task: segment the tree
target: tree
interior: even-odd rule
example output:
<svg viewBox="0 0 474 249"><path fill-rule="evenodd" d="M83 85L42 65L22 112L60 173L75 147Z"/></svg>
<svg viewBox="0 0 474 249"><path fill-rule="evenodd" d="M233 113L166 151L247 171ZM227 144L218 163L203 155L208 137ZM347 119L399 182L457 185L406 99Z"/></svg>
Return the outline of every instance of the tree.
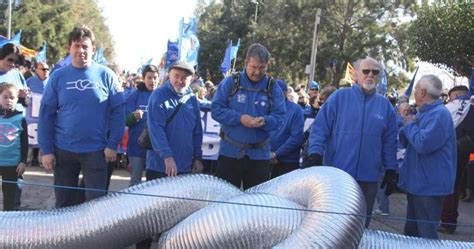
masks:
<svg viewBox="0 0 474 249"><path fill-rule="evenodd" d="M15 4L12 14L12 31L15 32L22 30L22 35L21 44L29 48L36 49L43 45L44 40L48 43L47 58L49 62L55 63L64 57L67 53L67 38L68 34L76 24L82 23L88 25L94 32L96 36L96 46L105 48L106 54L111 60L113 55L113 50L111 36L95 0L82 0L78 1L70 0L55 1L39 0L28 0ZM7 34L7 24L0 26L0 33ZM6 11L7 4L0 4L0 9Z"/></svg>
<svg viewBox="0 0 474 249"><path fill-rule="evenodd" d="M259 0L258 15L257 23L253 22L255 6L248 1L228 0L222 5L216 4L207 6L200 17L201 24L199 36L202 44L200 57L201 69L209 68L216 69L223 56L227 39L235 40L239 37L243 38L242 49L254 42L259 42L267 46L272 54L270 70L274 77L282 78L293 84L306 82L308 77L304 73L305 66L309 64L316 9L322 8L321 22L319 30L317 64L315 79L324 85L329 84L337 86L344 73L347 63L368 55L375 57L381 60L392 60L398 65L406 67L411 59L405 56L403 42L396 42L397 38L405 32L399 30L407 26L394 24L394 18L402 7L408 6L405 13L410 13L412 1L404 1L404 6L396 1L388 5L378 2L353 0L331 2L315 0L304 1L298 0L277 0L269 1ZM218 55L211 61L207 61L206 54ZM236 64L242 66L242 55ZM204 47L207 42L218 43Z"/></svg>
<svg viewBox="0 0 474 249"><path fill-rule="evenodd" d="M418 13L417 19L412 22L409 28L409 35L410 49L411 53L417 56L422 60L437 64L443 64L452 69L460 75L469 77L471 73L471 69L474 65L474 17L471 4L466 2L462 3L450 2L443 1L431 6L426 5L422 6Z"/></svg>

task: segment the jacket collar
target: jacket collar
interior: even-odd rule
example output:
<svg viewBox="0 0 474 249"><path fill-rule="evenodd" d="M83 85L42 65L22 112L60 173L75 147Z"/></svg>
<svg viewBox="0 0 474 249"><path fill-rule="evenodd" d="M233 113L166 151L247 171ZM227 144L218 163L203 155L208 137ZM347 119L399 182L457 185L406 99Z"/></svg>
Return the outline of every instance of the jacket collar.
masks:
<svg viewBox="0 0 474 249"><path fill-rule="evenodd" d="M443 105L443 104L442 100L438 100L440 99L436 100L428 104L426 104L419 108L419 112L426 112L436 107L436 106Z"/></svg>

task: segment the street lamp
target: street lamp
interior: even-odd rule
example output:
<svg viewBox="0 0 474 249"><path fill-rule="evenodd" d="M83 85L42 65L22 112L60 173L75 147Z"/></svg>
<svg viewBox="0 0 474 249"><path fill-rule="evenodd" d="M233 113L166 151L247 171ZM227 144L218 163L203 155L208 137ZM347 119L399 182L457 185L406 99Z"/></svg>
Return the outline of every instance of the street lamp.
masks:
<svg viewBox="0 0 474 249"><path fill-rule="evenodd" d="M254 20L256 24L257 22L258 8L259 3L258 0L251 0L251 3L254 3L256 5L255 12L255 16Z"/></svg>

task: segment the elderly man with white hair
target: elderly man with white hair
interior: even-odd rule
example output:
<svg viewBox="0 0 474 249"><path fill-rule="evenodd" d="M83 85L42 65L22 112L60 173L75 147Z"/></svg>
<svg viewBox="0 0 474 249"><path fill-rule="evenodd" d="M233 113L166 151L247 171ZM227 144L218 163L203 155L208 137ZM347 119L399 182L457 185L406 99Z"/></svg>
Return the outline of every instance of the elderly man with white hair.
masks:
<svg viewBox="0 0 474 249"><path fill-rule="evenodd" d="M406 149L406 156L399 171L400 177L398 186L407 192L407 219L404 230L405 235L434 239L439 239L437 230L442 208L443 198L452 193L456 174L456 136L451 115L439 98L442 92L442 83L439 78L433 75L425 75L420 79L415 87L414 98L419 109L416 115L408 115L404 117L404 125L401 129L399 137L402 144Z"/></svg>

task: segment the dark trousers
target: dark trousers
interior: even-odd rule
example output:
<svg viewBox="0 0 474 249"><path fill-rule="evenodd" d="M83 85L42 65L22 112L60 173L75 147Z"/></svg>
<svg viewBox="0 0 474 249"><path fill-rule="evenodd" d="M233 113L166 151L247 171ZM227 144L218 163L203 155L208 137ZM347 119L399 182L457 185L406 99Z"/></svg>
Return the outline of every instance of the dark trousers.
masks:
<svg viewBox="0 0 474 249"><path fill-rule="evenodd" d="M376 197L378 190L378 186L377 182L367 182L357 181L358 185L360 186L365 198L366 204L366 215L365 227L368 228L371 220L372 210L373 212L373 207Z"/></svg>
<svg viewBox="0 0 474 249"><path fill-rule="evenodd" d="M450 230L456 230L457 219L459 215L458 210L459 198L460 194L464 191L463 185L463 179L465 175L465 170L467 165L469 161L469 154L459 155L458 153L457 160L457 169L454 190L452 194L446 196L443 203L443 207L441 215L441 222L450 224L442 224L442 226Z"/></svg>
<svg viewBox="0 0 474 249"><path fill-rule="evenodd" d="M11 211L16 210L15 205L15 197L17 193L17 184L16 184L17 179L16 166L8 166L6 167L0 167L0 171L2 176L2 180L3 200L3 210L6 211ZM4 182L6 181L12 181L10 182ZM11 183L11 182L15 182L15 183Z"/></svg>
<svg viewBox="0 0 474 249"><path fill-rule="evenodd" d="M107 163L107 175L106 190L109 190L110 185L111 177L115 168L117 164L117 162L111 162ZM77 191L78 195L77 198L77 202L78 204L83 203L87 200L86 199L85 195L86 191L84 190L79 190ZM80 189L81 188L85 188L84 178L82 178L79 184Z"/></svg>
<svg viewBox="0 0 474 249"><path fill-rule="evenodd" d="M241 159L237 159L224 156L220 155L218 158L216 173L216 177L217 176L229 182L239 188L243 182L243 188L247 189L254 186L269 180L270 176L271 170L270 160L252 160L247 156Z"/></svg>
<svg viewBox="0 0 474 249"><path fill-rule="evenodd" d="M103 150L89 153L77 153L61 150L56 148L55 157L56 155L56 165L54 168L54 183L59 186L78 187L79 179L79 174L82 170L85 188L96 189L99 191L94 191L90 190L85 192L85 200L88 201L105 195L106 185L107 187L107 164L105 160L105 156ZM71 206L78 204L78 198L79 194L77 190L73 189L67 189L59 187L55 188L56 208Z"/></svg>
<svg viewBox="0 0 474 249"><path fill-rule="evenodd" d="M438 226L440 219L443 200L443 196L419 196L407 193L407 202L408 200L407 208L406 221L404 229L404 234L410 236L425 238L430 239L439 239L438 230Z"/></svg>
<svg viewBox="0 0 474 249"><path fill-rule="evenodd" d="M290 163L279 162L279 163L272 165L271 177L272 179L282 175L290 172L294 170L299 169L299 164L298 162Z"/></svg>

